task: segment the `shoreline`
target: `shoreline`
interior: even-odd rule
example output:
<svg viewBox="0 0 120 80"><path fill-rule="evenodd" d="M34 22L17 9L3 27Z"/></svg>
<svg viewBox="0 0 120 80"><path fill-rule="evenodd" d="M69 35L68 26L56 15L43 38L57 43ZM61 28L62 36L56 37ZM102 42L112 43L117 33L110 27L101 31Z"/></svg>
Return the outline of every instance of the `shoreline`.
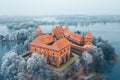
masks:
<svg viewBox="0 0 120 80"><path fill-rule="evenodd" d="M113 64L117 61L118 57L118 54L116 53L114 53L113 59L108 63Z"/></svg>
<svg viewBox="0 0 120 80"><path fill-rule="evenodd" d="M0 40L0 42L15 42L24 41L26 40Z"/></svg>

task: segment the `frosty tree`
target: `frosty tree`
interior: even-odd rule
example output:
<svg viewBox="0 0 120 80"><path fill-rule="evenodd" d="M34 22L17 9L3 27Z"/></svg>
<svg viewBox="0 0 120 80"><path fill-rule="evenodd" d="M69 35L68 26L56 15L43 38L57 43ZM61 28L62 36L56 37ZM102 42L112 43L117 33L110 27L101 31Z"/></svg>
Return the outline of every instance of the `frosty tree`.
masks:
<svg viewBox="0 0 120 80"><path fill-rule="evenodd" d="M5 77L5 79L13 80L18 78L19 77L18 74L19 72L23 72L25 67L26 62L25 61L21 56L19 56L14 52L11 51L7 53L2 59L1 72Z"/></svg>
<svg viewBox="0 0 120 80"><path fill-rule="evenodd" d="M86 64L90 64L92 61L92 55L86 51L85 51L82 53L82 57L84 61L85 59Z"/></svg>
<svg viewBox="0 0 120 80"><path fill-rule="evenodd" d="M49 75L50 77L49 71L50 73L49 67L46 63L46 60L43 55L41 55L37 53L33 53L29 59L27 60L26 61L23 57L12 51L8 52L2 59L1 72L4 76L5 78L5 80L9 79L7 80L24 80L28 79L33 80L46 80L50 78Z"/></svg>
<svg viewBox="0 0 120 80"><path fill-rule="evenodd" d="M97 47L101 48L103 51L104 57L106 61L110 61L114 59L115 51L113 47L112 47L110 43L106 42L99 42L95 45L97 45Z"/></svg>
<svg viewBox="0 0 120 80"><path fill-rule="evenodd" d="M89 75L87 74L89 73L88 70L89 66L87 66L93 62L93 56L89 53L86 51L85 50L82 54L82 57L81 57L83 61L82 65L84 66L85 70L85 74Z"/></svg>
<svg viewBox="0 0 120 80"><path fill-rule="evenodd" d="M104 56L103 51L100 47L98 48L95 46L89 46L87 50L82 53L82 57L81 57L83 61L83 65L85 68L85 73L87 74L92 71L98 73L99 73L103 72L104 66Z"/></svg>
<svg viewBox="0 0 120 80"><path fill-rule="evenodd" d="M29 78L31 78L36 79L37 77L37 80L43 79L41 80L45 79L46 80L47 76L48 76L50 75L46 73L48 73L48 68L50 67L46 64L46 60L43 55L41 55L37 53L33 53L31 57L31 59L30 57L27 61L27 68L28 74L30 74Z"/></svg>

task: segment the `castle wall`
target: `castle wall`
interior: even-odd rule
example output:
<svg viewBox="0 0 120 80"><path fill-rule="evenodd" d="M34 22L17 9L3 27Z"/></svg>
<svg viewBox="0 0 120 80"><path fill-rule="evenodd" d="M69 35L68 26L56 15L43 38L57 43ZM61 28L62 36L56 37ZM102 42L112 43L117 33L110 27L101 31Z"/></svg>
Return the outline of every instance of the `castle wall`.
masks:
<svg viewBox="0 0 120 80"><path fill-rule="evenodd" d="M32 46L31 44L30 48L32 52L36 52L40 54L43 54L44 55L48 62L49 63L57 66L58 67L62 64L66 62L68 59L69 61L70 55L70 48L72 47L68 46L59 51L56 51L51 49L40 47Z"/></svg>

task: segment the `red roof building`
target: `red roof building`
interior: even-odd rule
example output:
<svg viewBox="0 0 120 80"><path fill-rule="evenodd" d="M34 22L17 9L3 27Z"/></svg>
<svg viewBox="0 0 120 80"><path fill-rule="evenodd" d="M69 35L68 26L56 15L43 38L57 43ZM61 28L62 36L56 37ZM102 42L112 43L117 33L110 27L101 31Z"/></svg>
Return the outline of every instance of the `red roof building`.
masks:
<svg viewBox="0 0 120 80"><path fill-rule="evenodd" d="M79 34L69 31L69 28L67 27L66 26L63 30L62 26L56 26L56 28L54 29L52 29L51 33L47 34L44 34L43 36L42 31L39 26L36 31L37 31L38 36L30 43L30 48L31 52L37 52L44 55L46 58L49 64L56 65L54 66L61 67L59 66L69 60L70 56L70 53L71 47L75 48L82 51L86 49L87 49L88 46L92 45L92 34L89 32L87 32L85 36L82 36ZM81 43L84 43L84 46L80 46Z"/></svg>

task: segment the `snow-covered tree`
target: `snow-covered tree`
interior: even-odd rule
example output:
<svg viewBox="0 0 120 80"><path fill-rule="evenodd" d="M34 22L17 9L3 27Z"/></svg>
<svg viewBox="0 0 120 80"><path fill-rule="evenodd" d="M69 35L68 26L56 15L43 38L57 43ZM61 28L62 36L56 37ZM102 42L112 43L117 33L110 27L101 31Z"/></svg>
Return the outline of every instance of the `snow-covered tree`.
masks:
<svg viewBox="0 0 120 80"><path fill-rule="evenodd" d="M28 35L28 31L25 29L21 29L19 31L18 29L15 33L18 41L19 40L26 40Z"/></svg>
<svg viewBox="0 0 120 80"><path fill-rule="evenodd" d="M104 56L103 52L101 48L94 48L94 51L96 52L92 53L93 59L93 66L91 67L93 67L95 72L98 73L99 73L103 72L104 64Z"/></svg>
<svg viewBox="0 0 120 80"><path fill-rule="evenodd" d="M12 51L16 52L18 55L23 54L23 52L25 48L26 47L22 44L24 43L20 43L18 44L17 44L13 47Z"/></svg>
<svg viewBox="0 0 120 80"><path fill-rule="evenodd" d="M93 61L93 56L89 53L86 51L85 50L82 54L81 58L82 60L82 65L83 65L85 69L84 73L85 71L85 75L86 73L88 76L89 70L89 63L90 65Z"/></svg>
<svg viewBox="0 0 120 80"><path fill-rule="evenodd" d="M29 59L27 60L26 61L23 57L12 51L8 52L2 59L1 72L5 77L5 80L24 80L28 79L33 80L49 80L50 78L50 74L49 74L50 72L49 67L46 63L46 60L43 55L41 55L37 53L33 53ZM27 74L28 76L25 75Z"/></svg>
<svg viewBox="0 0 120 80"><path fill-rule="evenodd" d="M86 63L89 64L94 60L91 58L93 58L91 54L86 51L85 50L82 54L82 59L85 60Z"/></svg>
<svg viewBox="0 0 120 80"><path fill-rule="evenodd" d="M19 72L17 75L17 79L15 80L27 80L26 77L25 77L23 72Z"/></svg>
<svg viewBox="0 0 120 80"><path fill-rule="evenodd" d="M29 40L25 40L24 43L23 48L23 52L26 51L28 51L30 44L29 46L30 42Z"/></svg>
<svg viewBox="0 0 120 80"><path fill-rule="evenodd" d="M24 22L20 23L18 27L16 28L19 29L28 29L30 27L34 27L38 25L36 24L32 21L27 21L29 22Z"/></svg>
<svg viewBox="0 0 120 80"><path fill-rule="evenodd" d="M46 77L47 79L50 74L47 73L49 73L48 68L49 70L49 67L46 63L46 58L45 60L44 55L41 55L37 53L33 53L31 57L27 60L27 66L28 74L30 74L30 76L28 77L35 79L33 78L37 78L37 80L44 80L45 79L46 80Z"/></svg>
<svg viewBox="0 0 120 80"><path fill-rule="evenodd" d="M25 29L19 29L21 30L17 30L11 33L4 35L6 41L12 41L15 40L13 41L18 40L26 40L28 35L28 31Z"/></svg>
<svg viewBox="0 0 120 80"><path fill-rule="evenodd" d="M92 53L96 52L97 48L96 46L90 46L87 48L87 52L92 54Z"/></svg>
<svg viewBox="0 0 120 80"><path fill-rule="evenodd" d="M25 61L23 57L22 59L22 57L17 55L17 53L11 51L7 53L2 59L1 72L5 77L6 79L13 80L17 79L19 72L23 72L25 67L26 62Z"/></svg>
<svg viewBox="0 0 120 80"><path fill-rule="evenodd" d="M114 48L112 47L110 43L106 42L99 42L96 44L98 48L99 46L102 50L104 55L105 60L108 61L113 60L115 52Z"/></svg>
<svg viewBox="0 0 120 80"><path fill-rule="evenodd" d="M0 40L1 40L5 37L3 35L0 35Z"/></svg>
<svg viewBox="0 0 120 80"><path fill-rule="evenodd" d="M77 70L80 69L81 63L80 62L80 58L79 58L75 61L74 65L76 66Z"/></svg>

